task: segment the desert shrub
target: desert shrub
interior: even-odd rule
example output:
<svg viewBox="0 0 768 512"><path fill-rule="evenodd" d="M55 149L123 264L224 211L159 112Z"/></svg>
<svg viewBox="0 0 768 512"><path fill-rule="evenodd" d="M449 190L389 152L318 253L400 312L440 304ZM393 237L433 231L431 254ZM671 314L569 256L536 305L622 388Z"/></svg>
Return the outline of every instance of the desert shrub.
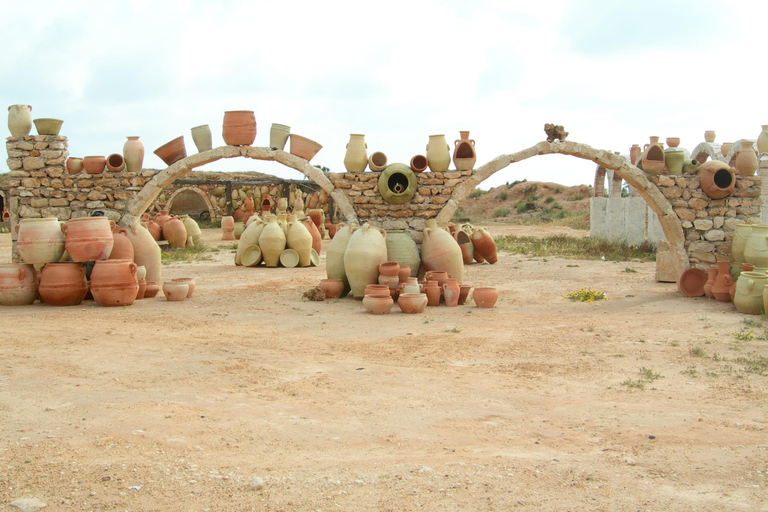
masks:
<svg viewBox="0 0 768 512"><path fill-rule="evenodd" d="M509 215L510 211L508 208L499 208L501 209L496 209L492 214L493 219L494 218L505 217Z"/></svg>
<svg viewBox="0 0 768 512"><path fill-rule="evenodd" d="M501 192L499 195L499 199L503 201L507 200L508 198L508 194L505 192Z"/></svg>
<svg viewBox="0 0 768 512"><path fill-rule="evenodd" d="M552 196L547 196L544 201L544 202L548 204L554 202L554 197Z"/></svg>

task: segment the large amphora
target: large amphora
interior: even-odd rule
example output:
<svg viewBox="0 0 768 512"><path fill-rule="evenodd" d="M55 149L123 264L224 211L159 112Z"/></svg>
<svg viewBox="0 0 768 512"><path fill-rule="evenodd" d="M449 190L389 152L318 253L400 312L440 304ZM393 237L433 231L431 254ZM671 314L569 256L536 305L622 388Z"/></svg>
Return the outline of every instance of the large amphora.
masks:
<svg viewBox="0 0 768 512"><path fill-rule="evenodd" d="M57 218L53 217L37 218L23 219L14 227L18 235L17 248L18 253L23 262L29 264L41 264L60 261L65 249L65 237L61 230L60 224Z"/></svg>
<svg viewBox="0 0 768 512"><path fill-rule="evenodd" d="M341 279L344 284L344 290L341 296L344 297L349 293L349 282L347 278L344 263L344 255L353 232L360 227L356 224L338 224L337 230L326 251L326 273L328 279Z"/></svg>
<svg viewBox="0 0 768 512"><path fill-rule="evenodd" d="M447 272L461 284L463 283L463 276L464 266L461 248L455 239L444 229L437 226L436 222L429 220L423 232L423 237L421 253L422 264L425 271L436 270L442 270Z"/></svg>
<svg viewBox="0 0 768 512"><path fill-rule="evenodd" d="M344 254L344 267L351 290L355 298L361 300L364 296L365 287L370 284L378 284L379 265L387 260L387 251L385 239L386 232L382 229L374 227L367 223L352 234Z"/></svg>
<svg viewBox="0 0 768 512"><path fill-rule="evenodd" d="M737 280L734 298L734 305L739 312L744 314L761 315L764 311L764 289L765 285L768 281L768 275L762 272L748 271L750 272L742 272Z"/></svg>

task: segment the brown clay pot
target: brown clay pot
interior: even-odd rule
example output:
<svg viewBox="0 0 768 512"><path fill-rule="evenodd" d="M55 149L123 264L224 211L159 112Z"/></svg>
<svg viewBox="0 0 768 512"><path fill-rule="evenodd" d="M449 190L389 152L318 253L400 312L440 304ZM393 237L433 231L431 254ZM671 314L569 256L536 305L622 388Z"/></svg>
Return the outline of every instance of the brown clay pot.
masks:
<svg viewBox="0 0 768 512"><path fill-rule="evenodd" d="M385 294L390 295L390 289L387 285L373 284L369 284L364 287L363 296L368 295L378 294L383 295Z"/></svg>
<svg viewBox="0 0 768 512"><path fill-rule="evenodd" d="M382 294L369 294L364 296L363 301L363 305L368 313L380 315L389 313L394 302L390 294L388 292L386 295Z"/></svg>
<svg viewBox="0 0 768 512"><path fill-rule="evenodd" d="M170 215L168 210L162 210L157 214L156 214L153 220L156 222L161 229L167 221L171 219L172 216Z"/></svg>
<svg viewBox="0 0 768 512"><path fill-rule="evenodd" d="M460 292L460 286L457 280L453 278L449 278L443 286L443 290L444 300L445 305L449 307L456 307L458 304Z"/></svg>
<svg viewBox="0 0 768 512"><path fill-rule="evenodd" d="M136 300L140 300L144 298L146 293L147 283L146 279L139 279L138 282L139 285L137 294L136 296Z"/></svg>
<svg viewBox="0 0 768 512"><path fill-rule="evenodd" d="M70 263L48 263L43 268L40 277L39 292L41 300L47 304L57 306L71 306L80 304L88 291L88 284L85 269L80 263L68 262Z"/></svg>
<svg viewBox="0 0 768 512"><path fill-rule="evenodd" d="M318 228L309 216L300 221L308 230L312 237L312 247L317 253L319 256L322 246L322 236Z"/></svg>
<svg viewBox="0 0 768 512"><path fill-rule="evenodd" d="M234 234L234 227L235 221L233 216L225 216L221 218L222 240L235 240Z"/></svg>
<svg viewBox="0 0 768 512"><path fill-rule="evenodd" d="M427 158L422 155L414 155L410 161L410 167L414 172L419 173L423 172L427 169L428 163Z"/></svg>
<svg viewBox="0 0 768 512"><path fill-rule="evenodd" d="M645 144L641 162L642 168L646 173L653 174L662 174L665 167L665 154L663 148L658 142L659 137L655 136L650 136L650 144Z"/></svg>
<svg viewBox="0 0 768 512"><path fill-rule="evenodd" d="M428 280L424 288L424 292L427 296L428 300L428 304L427 305L431 307L435 306L439 306L440 302L441 290L436 280Z"/></svg>
<svg viewBox="0 0 768 512"><path fill-rule="evenodd" d="M153 152L159 157L169 166L178 161L186 157L187 155L183 135L161 146Z"/></svg>
<svg viewBox="0 0 768 512"><path fill-rule="evenodd" d="M734 165L737 173L743 176L753 176L758 168L758 155L754 148L754 144L752 141L742 140L740 143L740 148L735 159Z"/></svg>
<svg viewBox="0 0 768 512"><path fill-rule="evenodd" d="M400 283L406 283L408 279L411 275L411 271L410 267L402 265L400 265L400 268L398 274L398 278Z"/></svg>
<svg viewBox="0 0 768 512"><path fill-rule="evenodd" d="M481 258L492 264L496 263L498 261L497 256L497 250L495 242L493 238L487 230L483 228L475 229L472 233L471 238L473 246L475 252L480 254Z"/></svg>
<svg viewBox="0 0 768 512"><path fill-rule="evenodd" d="M112 231L114 243L108 259L126 259L134 262L135 255L133 245L127 236L127 232L125 229L115 225Z"/></svg>
<svg viewBox="0 0 768 512"><path fill-rule="evenodd" d="M83 162L82 158L71 157L67 159L66 166L68 174L79 174L84 169Z"/></svg>
<svg viewBox="0 0 768 512"><path fill-rule="evenodd" d="M152 298L156 296L159 292L160 288L158 283L153 281L146 281L146 289L144 294L144 298Z"/></svg>
<svg viewBox="0 0 768 512"><path fill-rule="evenodd" d="M0 305L7 306L28 305L33 303L38 298L38 283L37 274L34 268L31 264L18 263L0 263Z"/></svg>
<svg viewBox="0 0 768 512"><path fill-rule="evenodd" d="M107 157L106 162L106 166L109 171L115 172L119 172L125 169L125 162L124 157L120 154L112 154Z"/></svg>
<svg viewBox="0 0 768 512"><path fill-rule="evenodd" d="M170 243L168 244L174 247L185 247L187 240L187 231L182 220L176 216L163 223L163 237Z"/></svg>
<svg viewBox="0 0 768 512"><path fill-rule="evenodd" d="M700 269L696 268L689 268L684 271L678 280L678 287L681 292L688 297L700 297L705 295L704 288L708 278L707 273Z"/></svg>
<svg viewBox="0 0 768 512"><path fill-rule="evenodd" d="M730 261L725 260L723 261L717 261L717 267L718 271L711 288L711 293L716 300L722 302L730 302L730 288L735 283L729 271Z"/></svg>
<svg viewBox="0 0 768 512"><path fill-rule="evenodd" d="M714 299L714 296L712 294L712 288L714 281L717 276L718 271L718 267L712 266L707 268L707 273L708 277L707 281L704 286L704 293L709 299Z"/></svg>
<svg viewBox="0 0 768 512"><path fill-rule="evenodd" d="M493 308L498 300L498 290L493 287L476 287L473 292L473 299L477 307L488 308Z"/></svg>
<svg viewBox="0 0 768 512"><path fill-rule="evenodd" d="M307 215L314 223L318 230L323 223L323 211L320 209L312 209L307 212Z"/></svg>
<svg viewBox="0 0 768 512"><path fill-rule="evenodd" d="M247 146L253 144L257 131L255 116L254 111L226 111L224 115L222 136L226 145L239 146Z"/></svg>
<svg viewBox="0 0 768 512"><path fill-rule="evenodd" d="M75 262L80 262L100 260L107 260L112 250L114 242L112 231L115 227L115 222L110 220L106 217L84 217L82 218L72 219L61 225L61 230L65 237L65 249L71 260Z"/></svg>
<svg viewBox="0 0 768 512"><path fill-rule="evenodd" d="M144 222L146 228L153 237L155 241L160 241L162 238L162 227L153 220L149 220Z"/></svg>
<svg viewBox="0 0 768 512"><path fill-rule="evenodd" d="M460 139L455 140L455 146L453 154L453 160L455 168L459 171L472 170L476 161L475 141L469 138L469 131L460 131Z"/></svg>
<svg viewBox="0 0 768 512"><path fill-rule="evenodd" d="M305 137L294 134L290 134L290 153L305 159L309 162L323 146L314 141Z"/></svg>
<svg viewBox="0 0 768 512"><path fill-rule="evenodd" d="M393 261L388 261L380 264L378 268L379 270L379 274L385 276L398 276L398 283L399 281L400 263Z"/></svg>
<svg viewBox="0 0 768 512"><path fill-rule="evenodd" d="M188 292L186 298L191 298L196 288L196 283L193 278L189 277L182 277L180 278L176 278L172 279L172 282L186 283L188 286Z"/></svg>
<svg viewBox="0 0 768 512"><path fill-rule="evenodd" d="M106 163L106 158L102 156L88 156L83 159L83 167L88 174L100 174L104 171Z"/></svg>
<svg viewBox="0 0 768 512"><path fill-rule="evenodd" d="M721 199L732 194L736 185L735 170L726 163L716 160L710 160L699 166L699 174L702 191L712 199Z"/></svg>
<svg viewBox="0 0 768 512"><path fill-rule="evenodd" d="M326 299L331 299L339 297L344 289L344 284L343 280L339 279L321 279L319 286L325 294Z"/></svg>
<svg viewBox="0 0 768 512"><path fill-rule="evenodd" d="M104 260L95 262L91 275L90 288L95 301L102 306L126 306L132 304L138 293L139 284L136 276L137 264L127 260Z"/></svg>
<svg viewBox="0 0 768 512"><path fill-rule="evenodd" d="M458 301L458 305L463 305L465 304L470 291L473 287L470 285L461 285L460 288L459 298Z"/></svg>

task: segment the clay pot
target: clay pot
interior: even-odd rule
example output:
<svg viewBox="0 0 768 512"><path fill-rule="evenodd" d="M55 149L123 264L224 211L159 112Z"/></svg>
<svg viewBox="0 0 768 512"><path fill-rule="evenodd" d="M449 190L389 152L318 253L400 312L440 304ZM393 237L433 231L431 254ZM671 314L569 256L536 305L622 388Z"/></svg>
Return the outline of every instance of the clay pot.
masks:
<svg viewBox="0 0 768 512"><path fill-rule="evenodd" d="M279 261L282 266L286 268L294 268L299 265L300 259L299 253L293 249L287 248L282 251L279 258Z"/></svg>
<svg viewBox="0 0 768 512"><path fill-rule="evenodd" d="M337 224L330 223L325 226L328 233L329 238L332 239L335 237L337 230L339 225Z"/></svg>
<svg viewBox="0 0 768 512"><path fill-rule="evenodd" d="M305 137L294 134L290 134L290 153L305 159L309 162L323 146L314 141Z"/></svg>
<svg viewBox="0 0 768 512"><path fill-rule="evenodd" d="M344 282L340 279L321 279L319 286L325 294L325 299L331 299L339 297L343 291L345 287Z"/></svg>
<svg viewBox="0 0 768 512"><path fill-rule="evenodd" d="M346 274L344 263L344 256L350 239L353 233L360 226L354 225L339 224L335 237L331 241L326 251L326 274L328 279L341 279L345 284L345 290L349 291L349 283Z"/></svg>
<svg viewBox="0 0 768 512"><path fill-rule="evenodd" d="M488 308L493 308L498 300L498 290L493 287L476 287L472 293L474 301L477 307Z"/></svg>
<svg viewBox="0 0 768 512"><path fill-rule="evenodd" d="M768 225L752 224L750 235L744 247L743 253L745 262L755 265L757 267L768 267Z"/></svg>
<svg viewBox="0 0 768 512"><path fill-rule="evenodd" d="M8 127L12 137L16 137L29 135L32 125L31 111L32 107L28 105L12 105L8 107Z"/></svg>
<svg viewBox="0 0 768 512"><path fill-rule="evenodd" d="M312 238L312 242L311 247L319 255L322 247L322 236L318 228L312 220L311 218L307 217L299 222L304 225L307 230Z"/></svg>
<svg viewBox="0 0 768 512"><path fill-rule="evenodd" d="M472 229L471 225L465 224L455 231L454 238L458 243L462 253L462 259L465 265L472 264L475 251L471 237ZM495 241L494 246L495 248Z"/></svg>
<svg viewBox="0 0 768 512"><path fill-rule="evenodd" d="M630 149L630 160L632 165L636 165L639 163L638 160L639 156L641 155L643 151L638 144L633 144Z"/></svg>
<svg viewBox="0 0 768 512"><path fill-rule="evenodd" d="M43 268L40 277L40 283L38 288L41 300L47 304L57 306L73 306L81 303L89 289L85 268L79 263L48 263Z"/></svg>
<svg viewBox="0 0 768 512"><path fill-rule="evenodd" d="M172 218L168 210L161 210L154 218L153 220L157 223L160 228L163 228L164 224L169 220Z"/></svg>
<svg viewBox="0 0 768 512"><path fill-rule="evenodd" d="M59 135L60 130L64 120L48 118L39 118L33 120L37 131L39 135L52 135L54 136Z"/></svg>
<svg viewBox="0 0 768 512"><path fill-rule="evenodd" d="M417 277L408 277L405 282L401 283L401 289L403 293L422 293L422 288L418 281Z"/></svg>
<svg viewBox="0 0 768 512"><path fill-rule="evenodd" d="M473 170L476 160L475 141L469 138L469 131L460 131L460 139L455 140L455 146L453 154L453 162L456 170L460 171Z"/></svg>
<svg viewBox="0 0 768 512"><path fill-rule="evenodd" d="M461 285L460 288L459 298L458 301L458 305L464 305L473 286L469 285Z"/></svg>
<svg viewBox="0 0 768 512"><path fill-rule="evenodd" d="M768 153L768 125L761 125L762 130L760 134L758 135L756 143L757 149L760 154Z"/></svg>
<svg viewBox="0 0 768 512"><path fill-rule="evenodd" d="M731 298L729 293L731 286L734 282L732 277L729 272L729 261L717 261L717 274L711 288L711 293L714 299L720 302L730 302Z"/></svg>
<svg viewBox="0 0 768 512"><path fill-rule="evenodd" d="M60 261L65 249L65 238L61 230L58 219L51 217L37 219L33 218L23 219L14 227L18 237L16 244L18 255L24 263L33 264L41 264Z"/></svg>
<svg viewBox="0 0 768 512"><path fill-rule="evenodd" d="M144 298L146 293L147 283L146 279L138 279L138 283L139 285L136 297L136 300L140 300Z"/></svg>
<svg viewBox="0 0 768 512"><path fill-rule="evenodd" d="M227 145L238 146L248 146L253 144L257 131L255 116L253 111L226 111L224 117L222 134L224 141Z"/></svg>
<svg viewBox="0 0 768 512"><path fill-rule="evenodd" d="M704 286L704 292L705 296L711 299L714 299L714 297L711 290L714 283L715 278L717 277L718 269L715 265L707 268L707 280Z"/></svg>
<svg viewBox="0 0 768 512"><path fill-rule="evenodd" d="M149 220L144 222L146 228L153 237L155 241L160 241L162 238L162 227L153 220Z"/></svg>
<svg viewBox="0 0 768 512"><path fill-rule="evenodd" d="M113 245L110 253L108 259L126 259L134 262L134 248L127 236L127 230L116 225L112 229L113 241Z"/></svg>
<svg viewBox="0 0 768 512"><path fill-rule="evenodd" d="M159 157L169 166L178 161L186 157L187 155L183 135L161 146L153 152Z"/></svg>
<svg viewBox="0 0 768 512"><path fill-rule="evenodd" d="M146 287L144 295L144 298L152 298L156 296L159 292L160 288L158 282L146 281Z"/></svg>
<svg viewBox="0 0 768 512"><path fill-rule="evenodd" d="M242 259L243 254L251 247L258 246L259 238L266 224L263 220L258 219L246 227L239 240L237 250L235 257L235 264L239 265L243 264ZM248 260L254 265L258 263L258 261L254 262L255 254ZM260 248L259 250L259 260L261 259Z"/></svg>
<svg viewBox="0 0 768 512"><path fill-rule="evenodd" d="M668 147L672 148L676 148L679 146L680 142L680 138L678 137L667 137L666 139L666 143Z"/></svg>
<svg viewBox="0 0 768 512"><path fill-rule="evenodd" d="M286 243L286 236L282 228L277 222L277 218L273 216L263 229L259 238L259 244L261 251L261 255L267 267L277 267L282 253L285 249Z"/></svg>
<svg viewBox="0 0 768 512"><path fill-rule="evenodd" d="M182 220L178 217L174 217L163 224L163 237L170 243L168 244L174 247L185 247L187 242L187 231Z"/></svg>
<svg viewBox="0 0 768 512"><path fill-rule="evenodd" d="M385 276L393 276L398 277L398 282L400 281L399 276L400 268L400 264L395 261L387 261L380 264L378 268L379 274Z"/></svg>
<svg viewBox="0 0 768 512"><path fill-rule="evenodd" d="M426 155L429 167L432 172L444 172L448 170L451 161L450 148L445 140L445 136L441 134L442 135L433 135L429 136L429 141L426 147L427 153Z"/></svg>
<svg viewBox="0 0 768 512"><path fill-rule="evenodd" d="M435 270L443 270L447 272L461 284L463 280L463 276L464 268L461 249L455 239L446 230L439 228L434 220L429 220L423 232L423 236L421 256L422 263L426 271Z"/></svg>
<svg viewBox="0 0 768 512"><path fill-rule="evenodd" d="M101 260L95 262L90 281L90 290L96 302L103 306L126 306L132 304L137 295L139 286L136 276L137 264L127 260Z"/></svg>
<svg viewBox="0 0 768 512"><path fill-rule="evenodd" d="M460 286L457 280L453 278L449 278L443 286L442 285L445 305L449 307L454 307L458 305L459 298L460 292Z"/></svg>
<svg viewBox="0 0 768 512"><path fill-rule="evenodd" d="M737 310L741 313L745 314L760 315L765 311L764 306L765 302L764 289L765 285L768 281L768 275L761 272L752 271L742 273L737 280L733 303Z"/></svg>
<svg viewBox="0 0 768 512"><path fill-rule="evenodd" d="M685 154L683 150L672 147L665 150L665 166L669 175L681 175L683 172L683 168L685 160Z"/></svg>
<svg viewBox="0 0 768 512"><path fill-rule="evenodd" d="M289 126L276 123L273 123L270 130L270 147L273 149L278 149L283 150L290 134L290 128Z"/></svg>
<svg viewBox="0 0 768 512"><path fill-rule="evenodd" d="M189 291L189 286L186 282L169 281L164 282L162 287L165 298L169 301L183 301L187 298Z"/></svg>
<svg viewBox="0 0 768 512"><path fill-rule="evenodd" d="M398 298L397 302L400 309L403 313L415 314L422 313L426 308L428 301L427 295L424 293L401 293Z"/></svg>
<svg viewBox="0 0 768 512"><path fill-rule="evenodd" d="M375 314L379 315L384 314L388 314L390 311L394 302L391 296L387 293L386 295L366 295L363 299L363 305L366 311L371 314Z"/></svg>
<svg viewBox="0 0 768 512"><path fill-rule="evenodd" d="M484 260L492 264L497 263L497 252L496 243L486 228L478 228L473 231L471 235L474 251L480 254Z"/></svg>
<svg viewBox="0 0 768 512"><path fill-rule="evenodd" d="M7 306L30 305L38 298L38 282L37 275L34 268L31 264L15 263L0 263L0 305Z"/></svg>
<svg viewBox="0 0 768 512"><path fill-rule="evenodd" d="M123 155L125 162L127 172L136 173L141 171L143 166L143 161L145 152L143 144L139 139L139 136L128 136L123 148Z"/></svg>
<svg viewBox="0 0 768 512"><path fill-rule="evenodd" d="M387 156L382 152L375 152L370 155L368 162L368 166L371 171L379 172L384 170L387 164Z"/></svg>
<svg viewBox="0 0 768 512"><path fill-rule="evenodd" d="M751 141L743 140L740 143L740 149L735 159L734 166L738 174L742 176L753 176L758 168L758 158Z"/></svg>
<svg viewBox="0 0 768 512"><path fill-rule="evenodd" d="M79 158L71 157L67 159L66 166L68 174L77 174L83 171L83 158Z"/></svg>
<svg viewBox="0 0 768 512"><path fill-rule="evenodd" d="M199 244L202 236L202 233L200 228L196 221L187 215L182 216L182 221L186 229L187 235L187 245L195 245Z"/></svg>
<svg viewBox="0 0 768 512"><path fill-rule="evenodd" d="M232 216L224 216L221 220L222 237L221 240L226 240L228 241L235 240L234 234L235 222L235 218Z"/></svg>
<svg viewBox="0 0 768 512"><path fill-rule="evenodd" d="M703 270L696 268L690 268L683 271L683 272L678 280L678 288L682 293L688 297L700 297L705 295L704 287L708 279L708 274Z"/></svg>
<svg viewBox="0 0 768 512"><path fill-rule="evenodd" d="M699 167L699 173L702 191L712 199L721 199L732 194L734 190L736 182L735 175L735 169L723 162L716 160L711 160L706 162Z"/></svg>
<svg viewBox="0 0 768 512"><path fill-rule="evenodd" d="M350 139L345 149L347 149L344 160L344 164L347 172L354 173L360 173L365 171L368 162L367 149L363 134L351 134Z"/></svg>
<svg viewBox="0 0 768 512"><path fill-rule="evenodd" d="M376 284L372 284L366 285L361 295L363 296L367 295L371 295L380 294L382 295L390 293L390 288L386 285Z"/></svg>
<svg viewBox="0 0 768 512"><path fill-rule="evenodd" d="M427 281L425 287L424 285L423 291L426 295L428 299L428 306L432 307L440 305L441 290L439 286L437 281L433 280L431 281Z"/></svg>
<svg viewBox="0 0 768 512"><path fill-rule="evenodd" d="M654 136L650 136L650 144L645 145L641 161L643 170L647 173L652 174L662 174L665 167L665 154L663 149L659 143L658 145L658 137Z"/></svg>
<svg viewBox="0 0 768 512"><path fill-rule="evenodd" d="M245 211L240 208L233 209L233 213L232 217L233 217L235 223L240 222L242 221L245 215Z"/></svg>
<svg viewBox="0 0 768 512"><path fill-rule="evenodd" d="M61 230L65 237L65 249L70 259L75 262L80 262L100 260L107 260L112 250L114 242L112 231L115 227L115 222L103 217L87 217L72 219L61 225Z"/></svg>
<svg viewBox="0 0 768 512"><path fill-rule="evenodd" d="M706 142L710 143L714 143L716 136L716 132L713 130L708 130L704 132L704 137Z"/></svg>
<svg viewBox="0 0 768 512"><path fill-rule="evenodd" d="M423 172L427 169L428 165L427 157L422 155L414 155L410 161L410 167L415 173L419 173Z"/></svg>
<svg viewBox="0 0 768 512"><path fill-rule="evenodd" d="M729 153L734 144L735 143L729 142L722 144L720 149L722 156L727 156Z"/></svg>
<svg viewBox="0 0 768 512"><path fill-rule="evenodd" d="M752 224L737 224L734 228L732 243L732 252L733 262L742 263L746 261L744 257L744 251L752 229Z"/></svg>
<svg viewBox="0 0 768 512"><path fill-rule="evenodd" d="M387 260L387 251L385 239L386 232L379 228L374 227L367 223L352 234L344 254L344 268L353 294L357 300L363 298L365 285L377 283L379 273L378 269L379 265Z"/></svg>
<svg viewBox="0 0 768 512"><path fill-rule="evenodd" d="M185 298L191 298L196 288L196 283L193 278L189 277L182 277L180 278L176 278L172 279L172 282L185 283L188 285L188 292Z"/></svg>
<svg viewBox="0 0 768 512"><path fill-rule="evenodd" d="M288 227L286 235L286 243L287 247L296 251L299 257L299 266L306 267L310 265L310 252L313 247L313 236L306 224L296 221L288 222ZM310 219L306 219L306 223L315 226ZM318 238L320 233L316 230Z"/></svg>
<svg viewBox="0 0 768 512"><path fill-rule="evenodd" d="M386 286L391 289L394 288L399 289L400 287L399 276L395 275L396 276L379 275L378 279L378 283Z"/></svg>
<svg viewBox="0 0 768 512"><path fill-rule="evenodd" d="M404 283L409 279L411 275L411 271L410 267L404 266L401 265L398 273L398 277L400 284Z"/></svg>
<svg viewBox="0 0 768 512"><path fill-rule="evenodd" d="M212 134L209 125L206 124L191 128L191 133L193 141L199 153L201 153L212 149Z"/></svg>
<svg viewBox="0 0 768 512"><path fill-rule="evenodd" d="M133 245L134 251L134 260L138 266L144 266L146 270L146 278L148 285L154 282L156 286L161 280L161 252L160 248L155 240L148 230L143 226L134 224L126 228L126 235ZM145 293L145 297L153 295L146 295L152 292L148 289Z"/></svg>
<svg viewBox="0 0 768 512"><path fill-rule="evenodd" d="M106 158L102 156L87 156L83 158L83 167L87 173L92 175L99 174L103 173L106 165Z"/></svg>
<svg viewBox="0 0 768 512"><path fill-rule="evenodd" d="M312 221L318 229L323 223L323 219L324 213L322 209L312 209L307 212L307 215Z"/></svg>
<svg viewBox="0 0 768 512"><path fill-rule="evenodd" d="M106 160L106 166L109 171L114 172L120 172L125 168L126 164L123 156L115 153L108 156Z"/></svg>

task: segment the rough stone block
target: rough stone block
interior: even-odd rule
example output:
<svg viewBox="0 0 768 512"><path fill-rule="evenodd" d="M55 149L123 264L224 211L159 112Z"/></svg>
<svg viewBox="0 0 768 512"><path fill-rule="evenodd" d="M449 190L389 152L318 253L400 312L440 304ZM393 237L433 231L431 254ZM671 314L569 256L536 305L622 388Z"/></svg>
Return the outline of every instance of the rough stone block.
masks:
<svg viewBox="0 0 768 512"><path fill-rule="evenodd" d="M76 187L79 188L92 188L94 184L93 180L87 179L81 179L76 182Z"/></svg>
<svg viewBox="0 0 768 512"><path fill-rule="evenodd" d="M717 229L713 229L704 233L704 238L709 241L713 242L716 241L721 241L725 240L725 231Z"/></svg>
<svg viewBox="0 0 768 512"><path fill-rule="evenodd" d="M45 167L45 163L41 158L37 157L30 157L32 156L23 158L23 166L24 170L31 171L44 168Z"/></svg>
<svg viewBox="0 0 768 512"><path fill-rule="evenodd" d="M688 247L688 251L692 253L711 253L715 250L715 246L713 243L705 241L698 241L691 243Z"/></svg>
<svg viewBox="0 0 768 512"><path fill-rule="evenodd" d="M41 149L40 154L41 157L47 160L50 160L59 158L63 155L61 150L44 149L48 147L48 144L44 144L45 148L41 147L35 149Z"/></svg>
<svg viewBox="0 0 768 512"><path fill-rule="evenodd" d="M688 201L688 205L691 209L696 210L702 210L708 206L708 202L706 200L697 198L694 198Z"/></svg>
<svg viewBox="0 0 768 512"><path fill-rule="evenodd" d="M434 196L429 199L429 203L431 204L435 204L439 205L447 203L449 199L449 197L445 196Z"/></svg>
<svg viewBox="0 0 768 512"><path fill-rule="evenodd" d="M15 171L22 168L23 165L21 160L17 159L10 159L10 158L6 160L6 162L8 167L11 171Z"/></svg>
<svg viewBox="0 0 768 512"><path fill-rule="evenodd" d="M36 197L31 199L30 205L34 208L40 208L44 207L49 206L49 200L45 198L38 198Z"/></svg>
<svg viewBox="0 0 768 512"><path fill-rule="evenodd" d="M22 186L29 189L35 189L39 187L40 186L40 182L38 179L34 178L26 178L21 180L21 186Z"/></svg>
<svg viewBox="0 0 768 512"><path fill-rule="evenodd" d="M102 201L89 201L91 202L86 202L86 208L91 209L103 208L107 205Z"/></svg>
<svg viewBox="0 0 768 512"><path fill-rule="evenodd" d="M16 148L17 149L25 151L30 151L34 149L34 146L32 142L26 141L22 141L17 143Z"/></svg>
<svg viewBox="0 0 768 512"><path fill-rule="evenodd" d="M658 176L658 186L663 187L674 187L676 184L675 180L667 176Z"/></svg>
<svg viewBox="0 0 768 512"><path fill-rule="evenodd" d="M695 212L689 209L685 208L675 208L675 212L680 219L689 221L693 222L696 218Z"/></svg>
<svg viewBox="0 0 768 512"><path fill-rule="evenodd" d="M57 199L55 198L49 200L49 205L53 207L62 207L69 206L69 202L65 199L61 198Z"/></svg>
<svg viewBox="0 0 768 512"><path fill-rule="evenodd" d="M704 263L709 263L713 264L716 263L717 259L714 253L692 253L688 252L690 257Z"/></svg>

